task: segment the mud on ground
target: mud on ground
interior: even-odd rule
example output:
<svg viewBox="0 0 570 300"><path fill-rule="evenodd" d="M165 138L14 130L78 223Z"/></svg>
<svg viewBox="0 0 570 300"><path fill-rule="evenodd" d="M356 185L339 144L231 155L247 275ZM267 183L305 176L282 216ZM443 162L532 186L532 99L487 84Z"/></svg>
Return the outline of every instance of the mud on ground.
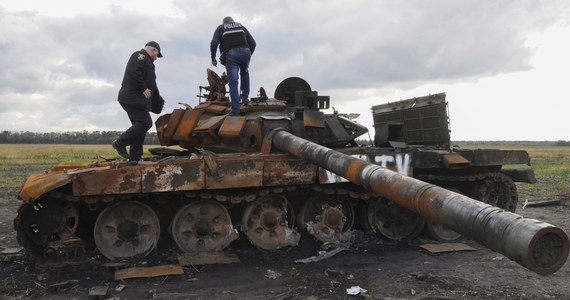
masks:
<svg viewBox="0 0 570 300"><path fill-rule="evenodd" d="M568 263L553 275L543 276L533 273L499 254L491 251L470 240L459 241L473 247L476 251L450 252L433 255L418 246L424 243L435 243L424 236L410 242L395 242L384 240L356 232L358 237L348 249L321 261L301 265L293 261L316 255L320 245L312 237L303 235L299 246L272 251L257 250L241 237L227 251L236 254L242 262L235 264L194 266L184 267L184 274L180 275L114 280L115 269L101 265L109 261L90 248L78 262L47 270L36 267L27 261L14 255L3 255L0 264L0 299L86 299L92 287L108 287L107 297L118 299L364 299L570 299L570 267ZM0 192L0 244L0 250L8 251L18 247L12 225L19 202L14 200L18 188L2 186ZM517 213L530 218L534 218L557 225L570 233L570 207L566 205L567 199L562 199L561 205L522 208L525 199L533 200L536 195L521 195ZM123 267L177 264L177 252L172 241L167 239L160 242L157 250L150 256L135 264L130 264ZM17 171L17 166L0 172L0 178L28 172L28 169ZM347 295L347 288L357 286L367 291L356 296Z"/></svg>

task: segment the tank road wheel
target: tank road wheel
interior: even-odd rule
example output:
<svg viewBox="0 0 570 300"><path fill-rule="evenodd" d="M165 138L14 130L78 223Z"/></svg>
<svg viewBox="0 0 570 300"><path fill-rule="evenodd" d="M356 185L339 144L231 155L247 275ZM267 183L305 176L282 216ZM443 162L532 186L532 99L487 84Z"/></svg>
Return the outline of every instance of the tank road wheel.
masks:
<svg viewBox="0 0 570 300"><path fill-rule="evenodd" d="M507 175L500 173L492 173L488 175L491 175L474 183L470 197L483 202L507 210L511 212L515 212L518 200L518 194L516 186L512 179Z"/></svg>
<svg viewBox="0 0 570 300"><path fill-rule="evenodd" d="M241 229L249 239L251 243L260 248L268 250L278 249L287 246L293 246L297 245L300 238L300 234L288 226L287 215L288 201L284 196L278 195L268 195L259 198L247 206L242 216Z"/></svg>
<svg viewBox="0 0 570 300"><path fill-rule="evenodd" d="M354 207L348 202L339 197L332 197L329 195L314 195L307 200L303 205L299 213L297 220L297 225L301 228L307 228L308 232L314 236L318 240L322 242L337 242L343 239L341 235L351 229L354 223L355 215Z"/></svg>
<svg viewBox="0 0 570 300"><path fill-rule="evenodd" d="M73 236L79 224L79 215L77 210L73 204L59 199L47 198L40 198L32 204L25 204L19 211L14 223L19 243L25 248L28 254L37 259L43 260L44 250L51 244L56 244L61 243Z"/></svg>
<svg viewBox="0 0 570 300"><path fill-rule="evenodd" d="M441 242L450 242L458 240L463 235L444 226L429 220L427 220L426 223L425 228L428 234L434 239ZM444 188L457 193L463 194L461 191L455 188L444 187Z"/></svg>
<svg viewBox="0 0 570 300"><path fill-rule="evenodd" d="M411 239L417 237L421 232L425 224L425 219L420 215L399 205L392 201L382 198L378 198L369 201L368 208L368 222L375 233L380 234L388 238L395 240Z"/></svg>
<svg viewBox="0 0 570 300"><path fill-rule="evenodd" d="M137 256L145 256L151 252L156 246L160 235L160 226L159 219L155 212L148 206L139 202L131 201L120 202L104 209L100 214L97 219L94 230L94 237L97 248L103 255L111 260L118 258L129 258Z"/></svg>
<svg viewBox="0 0 570 300"><path fill-rule="evenodd" d="M215 201L204 200L191 203L179 209L173 219L171 227L171 231L174 239L181 250L188 252L220 251L227 247L233 241L238 237L238 233L233 227L229 213L223 205Z"/></svg>

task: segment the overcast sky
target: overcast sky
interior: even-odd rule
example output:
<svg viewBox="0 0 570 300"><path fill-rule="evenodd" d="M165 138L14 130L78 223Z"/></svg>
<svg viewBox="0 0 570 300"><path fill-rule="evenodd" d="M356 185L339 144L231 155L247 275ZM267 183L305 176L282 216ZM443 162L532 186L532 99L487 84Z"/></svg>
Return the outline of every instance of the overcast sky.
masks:
<svg viewBox="0 0 570 300"><path fill-rule="evenodd" d="M373 137L371 106L417 96L445 92L449 101L452 140L570 140L570 0L523 0L511 1L489 0L409 0L405 1L387 0L268 1L112 0L83 1L77 0L0 0L0 130L40 132L90 130L125 130L129 125L127 116L116 101L126 62L131 54L150 40L159 41L164 57L155 61L160 91L167 102L164 113L179 107L178 102L197 105L198 85L207 85L206 69L211 68L219 73L224 71L222 66L210 66L209 44L215 29L228 14L247 28L258 42L250 66L252 97L263 86L271 97L280 80L293 76L303 77L319 95L331 96L331 105L341 112L356 112L362 115L356 120L368 127Z"/></svg>

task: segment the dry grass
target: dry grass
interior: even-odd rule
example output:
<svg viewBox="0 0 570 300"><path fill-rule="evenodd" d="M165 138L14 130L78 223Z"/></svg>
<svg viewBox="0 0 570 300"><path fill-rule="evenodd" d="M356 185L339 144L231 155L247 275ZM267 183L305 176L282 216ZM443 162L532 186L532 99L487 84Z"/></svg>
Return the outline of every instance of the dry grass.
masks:
<svg viewBox="0 0 570 300"><path fill-rule="evenodd" d="M110 158L118 158L119 156L110 145L87 145L65 144L0 144L0 163L5 164L51 163L57 163L66 161L83 162L96 161L99 157ZM146 154L148 149L156 146L145 146L144 150Z"/></svg>

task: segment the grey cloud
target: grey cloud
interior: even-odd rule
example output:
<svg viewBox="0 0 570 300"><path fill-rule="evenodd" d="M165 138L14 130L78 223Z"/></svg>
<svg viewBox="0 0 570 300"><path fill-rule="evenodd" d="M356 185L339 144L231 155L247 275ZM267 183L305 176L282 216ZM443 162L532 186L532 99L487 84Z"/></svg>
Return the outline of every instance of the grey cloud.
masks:
<svg viewBox="0 0 570 300"><path fill-rule="evenodd" d="M209 43L215 28L225 15L231 15L250 30L259 44L251 63L252 92L263 85L271 96L276 85L287 76L299 76L307 79L314 90L363 89L389 86L395 89L409 88L431 82L443 83L458 82L491 75L527 70L534 50L525 45L527 34L541 31L557 22L568 22L568 6L565 1L451 1L447 0L425 1L297 1L186 1L173 1L179 16L142 15L118 6L111 6L106 14L87 14L63 18L48 17L28 12L10 13L0 6L0 23L3 27L0 37L0 109L4 116L27 113L45 118L33 122L46 125L36 130L54 127L73 114L85 114L82 121L66 121L82 128L93 126L108 129L122 129L125 117L115 102L126 62L132 52L143 47L145 42L152 39L160 43L165 56L156 62L159 89L167 101L166 110L178 107L177 101L196 105L199 85L206 85L206 67L221 73L223 69L209 66ZM29 94L33 93L56 97L42 102L12 104L15 94ZM73 79L95 79L115 86L91 86ZM107 110L114 105L118 112L114 115ZM92 112L86 115L80 106L88 107ZM34 114L35 109L46 113Z"/></svg>

